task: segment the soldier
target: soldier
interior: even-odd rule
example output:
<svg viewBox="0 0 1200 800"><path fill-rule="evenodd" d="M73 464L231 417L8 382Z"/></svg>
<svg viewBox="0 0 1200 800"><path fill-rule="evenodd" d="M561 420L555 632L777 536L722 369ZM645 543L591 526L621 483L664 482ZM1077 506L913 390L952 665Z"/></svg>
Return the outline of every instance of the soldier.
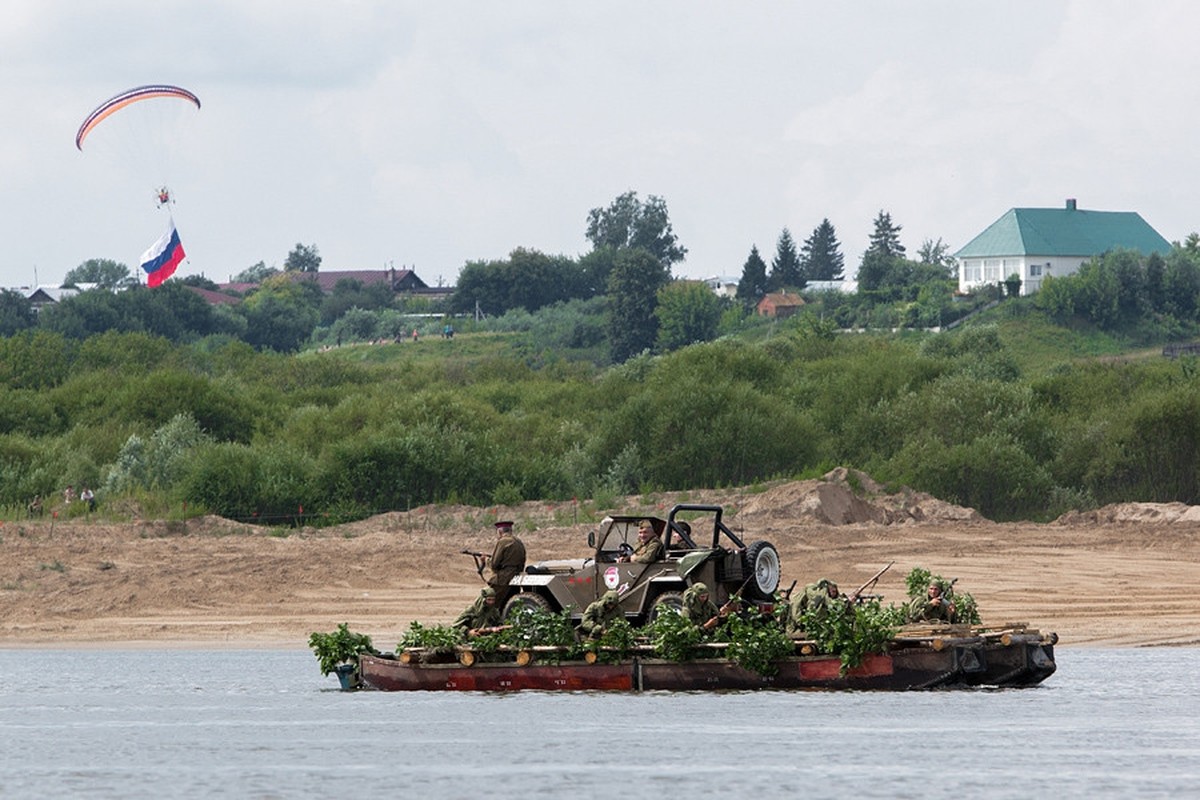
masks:
<svg viewBox="0 0 1200 800"><path fill-rule="evenodd" d="M619 605L619 594L614 590L608 590L599 599L588 605L582 616L579 627L582 632L590 639L600 638L606 631L613 621L619 618L623 618L623 612Z"/></svg>
<svg viewBox="0 0 1200 800"><path fill-rule="evenodd" d="M831 609L832 601L841 597L837 583L827 579L822 579L817 582L806 586L803 591L791 599L785 621L785 633L789 636L795 637L803 634L804 616L810 609L820 617L824 617Z"/></svg>
<svg viewBox="0 0 1200 800"><path fill-rule="evenodd" d="M935 581L930 583L925 597L917 597L910 603L909 612L909 618L910 622L935 621L954 622L956 618L956 608L954 603L944 596L940 585Z"/></svg>
<svg viewBox="0 0 1200 800"><path fill-rule="evenodd" d="M513 533L513 521L500 521L495 524L497 539L492 555L483 557L485 582L496 592L496 604L501 607L511 592L509 585L511 580L525 568L526 554L524 545Z"/></svg>
<svg viewBox="0 0 1200 800"><path fill-rule="evenodd" d="M638 534L639 544L630 556L621 556L617 561L637 563L652 563L661 559L664 554L664 545L658 537L650 520L644 520L639 521Z"/></svg>
<svg viewBox="0 0 1200 800"><path fill-rule="evenodd" d="M737 600L732 600L719 609L711 600L708 587L702 582L696 582L683 593L683 613L691 623L707 631L713 629L737 607Z"/></svg>
<svg viewBox="0 0 1200 800"><path fill-rule="evenodd" d="M477 599L458 616L451 627L460 628L469 638L478 635L486 629L499 626L501 622L501 609L497 601L496 591L490 587L484 587Z"/></svg>

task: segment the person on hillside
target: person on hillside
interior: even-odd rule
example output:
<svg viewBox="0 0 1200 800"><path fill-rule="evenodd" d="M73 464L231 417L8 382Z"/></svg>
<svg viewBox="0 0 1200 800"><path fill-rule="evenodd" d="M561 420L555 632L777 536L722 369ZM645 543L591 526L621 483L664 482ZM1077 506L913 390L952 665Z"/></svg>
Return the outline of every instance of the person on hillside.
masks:
<svg viewBox="0 0 1200 800"><path fill-rule="evenodd" d="M492 554L483 556L483 576L488 586L495 590L497 605L502 606L511 593L510 581L526 567L526 551L523 542L513 534L514 523L510 521L500 521L495 524L497 540Z"/></svg>
<svg viewBox="0 0 1200 800"><path fill-rule="evenodd" d="M484 632L488 632L501 624L502 620L502 611L496 599L497 593L491 586L483 588L474 602L460 613L451 626L462 630L468 638L477 636Z"/></svg>
<svg viewBox="0 0 1200 800"><path fill-rule="evenodd" d="M631 555L618 557L618 561L622 562L643 563L652 563L663 558L665 549L663 544L656 533L650 520L644 520L639 521L638 536L639 544L633 551Z"/></svg>
<svg viewBox="0 0 1200 800"><path fill-rule="evenodd" d="M917 597L910 603L908 616L910 622L922 622L927 621L952 623L956 621L956 607L952 600L944 596L942 587L935 581L930 583L925 597Z"/></svg>
<svg viewBox="0 0 1200 800"><path fill-rule="evenodd" d="M589 639L598 639L604 634L615 620L623 617L623 612L619 604L619 596L616 590L608 590L599 599L588 605L583 614L579 626L580 631Z"/></svg>
<svg viewBox="0 0 1200 800"><path fill-rule="evenodd" d="M706 631L710 631L716 627L736 609L737 605L736 600L732 600L724 606L718 608L710 598L710 593L707 585L702 582L696 582L683 593L683 614L694 625Z"/></svg>

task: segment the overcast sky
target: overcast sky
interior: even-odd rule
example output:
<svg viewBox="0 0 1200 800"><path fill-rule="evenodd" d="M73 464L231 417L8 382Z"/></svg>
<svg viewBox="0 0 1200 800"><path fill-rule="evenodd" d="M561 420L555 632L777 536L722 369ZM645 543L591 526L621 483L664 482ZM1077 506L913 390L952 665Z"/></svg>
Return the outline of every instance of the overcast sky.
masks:
<svg viewBox="0 0 1200 800"><path fill-rule="evenodd" d="M628 190L663 197L687 257L676 276L738 276L753 244L769 264L784 226L800 244L825 217L837 230L849 273L856 269L878 211L890 213L909 252L938 237L955 250L1012 207L1059 207L1071 196L1085 209L1136 211L1172 242L1197 229L1200 3L1111 1L713 2L352 2L293 0L89 2L2 0L0 20L0 286L51 285L88 258L110 258L136 269L139 256L161 233L168 217L153 203L153 188L166 182L175 194L174 216L189 257L178 274L203 274L219 282L260 261L279 267L296 243L318 246L325 271L410 266L429 284L452 284L465 261L503 258L517 246L574 257L586 253L586 214ZM169 100L170 112L97 128L80 153L73 144L77 127L94 106L123 89L146 83L181 84L201 97L200 111Z"/></svg>

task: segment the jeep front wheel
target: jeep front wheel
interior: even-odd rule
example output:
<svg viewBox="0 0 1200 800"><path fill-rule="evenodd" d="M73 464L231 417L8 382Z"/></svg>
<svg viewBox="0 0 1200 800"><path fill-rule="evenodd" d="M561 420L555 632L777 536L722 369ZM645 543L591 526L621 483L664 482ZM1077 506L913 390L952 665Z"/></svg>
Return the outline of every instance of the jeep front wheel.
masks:
<svg viewBox="0 0 1200 800"><path fill-rule="evenodd" d="M745 567L749 574L750 579L746 586L745 594L749 599L761 601L771 601L779 584L781 573L780 560L776 549L769 542L759 541L750 544L745 553Z"/></svg>
<svg viewBox="0 0 1200 800"><path fill-rule="evenodd" d="M668 591L660 594L653 600L647 615L647 624L653 623L660 614L669 613L683 614L684 605L682 593L677 591Z"/></svg>
<svg viewBox="0 0 1200 800"><path fill-rule="evenodd" d="M503 610L503 617L506 621L514 611L552 612L553 609L549 600L542 595L530 592L517 593L507 601Z"/></svg>

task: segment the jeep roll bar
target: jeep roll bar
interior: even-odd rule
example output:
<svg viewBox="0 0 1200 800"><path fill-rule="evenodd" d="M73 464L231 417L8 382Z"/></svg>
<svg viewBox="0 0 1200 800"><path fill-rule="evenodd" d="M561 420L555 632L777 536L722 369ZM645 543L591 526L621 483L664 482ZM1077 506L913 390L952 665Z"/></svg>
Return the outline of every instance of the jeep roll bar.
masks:
<svg viewBox="0 0 1200 800"><path fill-rule="evenodd" d="M714 505L685 504L677 504L668 513L667 522L668 544L672 533L679 536L690 548L696 549L700 548L689 533L682 527L685 523L676 521L676 515L681 512L701 512L715 514L714 519L711 549L716 549L720 547L720 536L723 532L735 545L739 549L744 550L746 546L741 539L728 528L722 521L723 506Z"/></svg>

